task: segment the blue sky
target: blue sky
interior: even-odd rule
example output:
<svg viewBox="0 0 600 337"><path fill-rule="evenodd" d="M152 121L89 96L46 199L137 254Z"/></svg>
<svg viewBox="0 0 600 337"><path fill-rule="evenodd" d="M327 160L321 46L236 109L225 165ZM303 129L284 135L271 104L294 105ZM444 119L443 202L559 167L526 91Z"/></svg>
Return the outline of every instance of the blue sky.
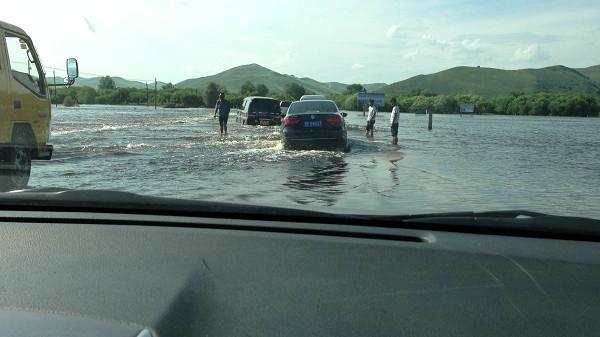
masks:
<svg viewBox="0 0 600 337"><path fill-rule="evenodd" d="M62 67L65 57L78 57L82 74L111 74L133 79L158 79L175 83L187 78L211 75L241 64L257 63L279 72L324 81L359 82L393 82L421 74L431 73L455 66L483 66L509 69L530 68L561 64L573 67L583 67L600 64L600 1L519 1L431 0L409 1L284 1L238 1L168 0L134 1L114 0L92 1L83 0L23 1L8 0L8 10L3 10L0 20L16 24L30 33L49 73L51 67Z"/></svg>

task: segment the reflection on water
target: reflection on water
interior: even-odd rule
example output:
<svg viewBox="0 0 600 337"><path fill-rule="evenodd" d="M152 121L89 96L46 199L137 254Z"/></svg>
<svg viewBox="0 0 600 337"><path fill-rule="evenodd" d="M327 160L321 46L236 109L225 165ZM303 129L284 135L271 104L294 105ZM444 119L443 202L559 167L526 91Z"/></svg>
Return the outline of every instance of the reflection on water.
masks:
<svg viewBox="0 0 600 337"><path fill-rule="evenodd" d="M292 199L296 202L304 205L314 203L329 206L335 205L339 198L345 191L341 188L345 183L346 175L348 172L348 165L342 156L335 155L328 158L323 158L312 161L302 161L294 160L289 170L287 181L284 185L293 191Z"/></svg>

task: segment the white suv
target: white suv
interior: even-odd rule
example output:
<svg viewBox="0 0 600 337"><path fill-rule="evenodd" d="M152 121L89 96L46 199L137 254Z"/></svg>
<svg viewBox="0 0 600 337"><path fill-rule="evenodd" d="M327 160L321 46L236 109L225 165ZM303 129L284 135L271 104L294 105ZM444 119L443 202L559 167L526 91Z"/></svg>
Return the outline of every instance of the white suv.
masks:
<svg viewBox="0 0 600 337"><path fill-rule="evenodd" d="M326 100L326 98L324 96L320 95L303 95L300 99L300 101L315 100Z"/></svg>

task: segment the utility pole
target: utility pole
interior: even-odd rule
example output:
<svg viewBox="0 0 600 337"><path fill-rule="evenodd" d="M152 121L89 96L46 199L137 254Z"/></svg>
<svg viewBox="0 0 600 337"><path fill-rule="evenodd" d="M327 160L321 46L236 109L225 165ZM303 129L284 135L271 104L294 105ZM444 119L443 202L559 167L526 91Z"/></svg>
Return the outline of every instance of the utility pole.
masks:
<svg viewBox="0 0 600 337"><path fill-rule="evenodd" d="M155 90L154 105L155 111L157 108L157 81L155 77Z"/></svg>
<svg viewBox="0 0 600 337"><path fill-rule="evenodd" d="M146 103L147 108L149 105L149 91L148 84L147 82L149 81L145 81L146 87L146 97L147 95Z"/></svg>

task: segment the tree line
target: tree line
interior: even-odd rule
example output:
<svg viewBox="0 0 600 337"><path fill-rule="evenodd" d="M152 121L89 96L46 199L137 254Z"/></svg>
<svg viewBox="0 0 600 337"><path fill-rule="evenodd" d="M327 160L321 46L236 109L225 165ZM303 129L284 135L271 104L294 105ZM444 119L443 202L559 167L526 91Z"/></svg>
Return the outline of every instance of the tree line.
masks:
<svg viewBox="0 0 600 337"><path fill-rule="evenodd" d="M87 86L78 87L60 88L51 93L52 103L70 106L81 104L137 105L152 105L156 102L158 106L173 108L183 108L214 107L219 93L224 91L234 107L241 107L244 98L248 96L268 96L283 100L297 100L303 95L309 93L301 84L292 83L285 86L283 92L272 91L264 84L255 85L247 80L240 88L239 92L230 92L226 89L213 82L208 83L205 89L176 88L172 83L164 84L156 93L153 89L139 88L117 88L113 79L109 75L100 79L97 89Z"/></svg>
<svg viewBox="0 0 600 337"><path fill-rule="evenodd" d="M304 94L313 94L299 83L288 83L281 92L270 90L265 84L256 84L246 80L241 86L239 92L230 92L212 81L203 89L191 89L177 88L169 83L164 85L157 91L133 88L116 88L114 81L108 76L101 78L98 88L82 87L59 88L52 96L52 103L61 103L67 106L79 104L144 105L153 105L155 98L158 105L164 107L185 108L214 107L219 93L224 92L234 107L241 107L244 98L248 96L267 96L282 100L296 101ZM478 95L439 95L419 89L415 89L405 96L394 96L386 95L386 110L390 112L391 106L389 102L392 97L396 98L401 111L415 113L427 111L445 114L459 113L460 104L473 104L477 114L527 115L546 116L599 116L600 108L597 100L594 96L565 93L513 93L509 95L497 97L486 97ZM358 102L358 93L366 90L361 84L350 84L342 94L331 94L326 97L333 100L341 110L359 111L364 108Z"/></svg>
<svg viewBox="0 0 600 337"><path fill-rule="evenodd" d="M477 95L425 95L396 97L401 111L418 113L426 111L445 114L460 113L460 104L474 104L474 113L481 114L520 115L543 116L559 116L598 117L600 112L598 102L594 96L566 93L515 93L510 95L495 97L485 97Z"/></svg>

